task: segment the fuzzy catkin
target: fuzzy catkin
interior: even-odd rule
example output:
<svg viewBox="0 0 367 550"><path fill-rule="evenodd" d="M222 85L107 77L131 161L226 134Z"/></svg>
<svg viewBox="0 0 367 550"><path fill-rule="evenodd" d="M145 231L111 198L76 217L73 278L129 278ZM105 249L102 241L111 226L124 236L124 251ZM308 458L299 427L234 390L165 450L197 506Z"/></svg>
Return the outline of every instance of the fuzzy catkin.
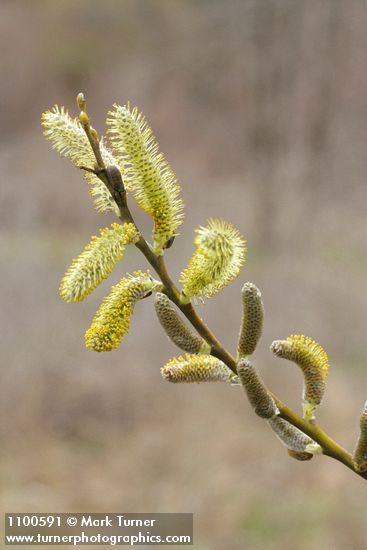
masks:
<svg viewBox="0 0 367 550"><path fill-rule="evenodd" d="M259 289L253 284L248 282L243 285L242 292L243 313L241 327L238 342L237 349L239 357L244 357L253 354L255 350L262 333L264 312L264 308Z"/></svg>
<svg viewBox="0 0 367 550"><path fill-rule="evenodd" d="M246 247L246 242L234 226L225 220L217 219L209 219L207 226L197 229L195 239L196 249L187 266L181 274L180 280L183 284L183 291L188 300L195 296L203 300L216 294L238 276L245 261Z"/></svg>
<svg viewBox="0 0 367 550"><path fill-rule="evenodd" d="M84 250L72 263L65 274L61 282L59 291L62 298L67 302L78 302L84 300L103 280L107 278L114 268L116 263L122 258L124 249L127 245L135 242L138 237L138 233L134 224L130 223L121 224L115 223L110 226L112 227L100 230L100 234L98 237L94 236Z"/></svg>
<svg viewBox="0 0 367 550"><path fill-rule="evenodd" d="M271 346L273 353L279 357L290 360L300 367L304 376L304 388L303 392L304 406L304 417L308 419L312 419L314 415L314 411L317 405L321 403L324 395L329 367L327 354L321 346L310 338L303 335L292 335L285 340L278 340L273 342Z"/></svg>
<svg viewBox="0 0 367 550"><path fill-rule="evenodd" d="M129 184L140 207L152 216L155 224L154 229L154 242L156 254L160 254L168 241L177 234L177 230L183 220L183 202L179 195L181 190L174 173L159 149L151 129L143 116L136 107L130 109L130 105L120 106L115 104L106 121L109 126L109 131L111 143L119 158L120 162L124 167L124 179Z"/></svg>
<svg viewBox="0 0 367 550"><path fill-rule="evenodd" d="M358 440L353 454L353 458L357 466L360 471L367 471L367 401L366 401L363 412L360 419L360 432Z"/></svg>
<svg viewBox="0 0 367 550"><path fill-rule="evenodd" d="M44 112L42 116L42 123L45 137L51 141L55 150L61 155L71 160L76 167L85 167L93 169L95 161L93 152L86 135L78 120L79 119L72 119L66 110L62 107L55 105L52 110ZM101 212L114 212L118 215L119 211L117 206L106 186L96 175L91 172L86 171L84 175L89 185L90 193L94 199L94 203L97 210ZM102 158L106 165L117 165L118 163L112 152L107 149L101 139L100 146Z"/></svg>
<svg viewBox="0 0 367 550"><path fill-rule="evenodd" d="M210 345L206 343L202 337L194 333L181 318L169 298L163 293L157 292L155 298L155 308L157 316L161 325L170 339L181 349L191 354L206 353L207 355L210 351Z"/></svg>
<svg viewBox="0 0 367 550"><path fill-rule="evenodd" d="M139 272L134 272L133 276L129 275L121 280L117 285L113 286L109 295L104 299L91 324L85 335L86 347L99 352L106 351L110 351L118 347L124 336L129 331L131 319L136 302L144 297L158 285L158 282L153 280L148 273Z"/></svg>
<svg viewBox="0 0 367 550"><path fill-rule="evenodd" d="M209 355L190 355L186 354L185 358L181 356L170 360L165 366L161 368L161 373L163 378L170 382L177 383L224 382L231 382L235 381L236 377L228 367L221 360Z"/></svg>
<svg viewBox="0 0 367 550"><path fill-rule="evenodd" d="M256 414L261 417L267 419L271 418L279 412L274 401L267 390L260 376L249 360L243 359L238 362L237 371L239 379Z"/></svg>
<svg viewBox="0 0 367 550"><path fill-rule="evenodd" d="M321 452L321 447L299 429L278 416L276 416L268 420L269 425L280 440L288 449L294 453L307 453L313 455Z"/></svg>

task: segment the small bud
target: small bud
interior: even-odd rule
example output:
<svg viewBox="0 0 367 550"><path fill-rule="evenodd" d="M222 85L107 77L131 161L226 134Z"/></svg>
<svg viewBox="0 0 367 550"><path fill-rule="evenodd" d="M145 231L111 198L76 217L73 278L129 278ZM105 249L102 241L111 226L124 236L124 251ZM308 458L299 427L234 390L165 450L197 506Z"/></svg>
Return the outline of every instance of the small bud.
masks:
<svg viewBox="0 0 367 550"><path fill-rule="evenodd" d="M81 111L78 118L79 118L80 123L84 126L88 125L89 123L89 118L86 112L85 111Z"/></svg>
<svg viewBox="0 0 367 550"><path fill-rule="evenodd" d="M317 405L321 403L325 391L327 378L329 367L328 358L326 353L321 346L310 338L302 335L292 335L285 340L278 340L273 342L271 346L271 351L279 357L290 360L299 366L303 372L304 376L304 388L303 392L304 406L304 418L308 420L314 419L314 412Z"/></svg>
<svg viewBox="0 0 367 550"><path fill-rule="evenodd" d="M99 142L99 138L97 130L93 128L91 128L90 131L90 133L94 141L97 143Z"/></svg>
<svg viewBox="0 0 367 550"><path fill-rule="evenodd" d="M175 236L173 236L169 238L163 246L163 249L167 249L171 248L172 244L173 245L175 238Z"/></svg>
<svg viewBox="0 0 367 550"><path fill-rule="evenodd" d="M367 401L366 401L362 415L360 419L360 433L355 450L354 449L353 458L359 471L362 472L367 471Z"/></svg>
<svg viewBox="0 0 367 550"><path fill-rule="evenodd" d="M77 96L76 100L77 102L78 108L79 106L80 111L86 111L86 101L83 93L81 91Z"/></svg>
<svg viewBox="0 0 367 550"><path fill-rule="evenodd" d="M311 455L323 453L321 447L308 436L287 421L277 416L276 416L268 420L269 424L282 443L287 447L288 451L292 451L289 455L302 460L306 460L302 456L303 452ZM297 458L295 455L297 453Z"/></svg>
<svg viewBox="0 0 367 550"><path fill-rule="evenodd" d="M174 383L227 382L232 382L237 378L225 364L215 357L208 355L190 355L186 354L185 358L181 356L170 361L161 369L162 377L167 380Z"/></svg>
<svg viewBox="0 0 367 550"><path fill-rule="evenodd" d="M210 352L211 346L200 336L194 333L179 316L173 304L165 294L158 292L155 298L155 308L159 321L169 338L181 349L191 354L195 354L202 353L207 354Z"/></svg>
<svg viewBox="0 0 367 550"><path fill-rule="evenodd" d="M111 165L106 168L106 175L109 183L114 191L120 193L124 193L125 189L120 170L117 166Z"/></svg>
<svg viewBox="0 0 367 550"><path fill-rule="evenodd" d="M241 328L237 347L239 356L244 357L253 354L255 350L262 333L264 309L260 291L253 283L247 282L242 289L243 314Z"/></svg>
<svg viewBox="0 0 367 550"><path fill-rule="evenodd" d="M267 390L262 380L254 367L248 360L243 359L238 363L237 370L238 374L247 396L257 415L263 418L271 418L279 412L274 401Z"/></svg>

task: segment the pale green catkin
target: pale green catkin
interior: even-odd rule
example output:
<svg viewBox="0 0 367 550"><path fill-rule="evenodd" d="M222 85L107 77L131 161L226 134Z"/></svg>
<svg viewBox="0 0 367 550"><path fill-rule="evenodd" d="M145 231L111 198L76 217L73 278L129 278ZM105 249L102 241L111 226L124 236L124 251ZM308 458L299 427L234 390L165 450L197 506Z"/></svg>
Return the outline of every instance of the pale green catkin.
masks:
<svg viewBox="0 0 367 550"><path fill-rule="evenodd" d="M207 226L197 229L195 239L196 249L185 269L181 274L180 280L183 284L183 291L188 300L195 296L203 300L216 294L238 276L245 261L246 247L246 242L235 227L230 223L220 219L209 219Z"/></svg>
<svg viewBox="0 0 367 550"><path fill-rule="evenodd" d="M77 119L72 119L66 110L62 107L55 105L53 109L42 113L42 123L45 137L51 141L55 150L61 155L69 159L77 168L86 167L90 169L94 169L95 159L91 146L83 129ZM86 171L84 175L89 185L90 193L94 199L94 203L97 210L101 212L113 212L119 215L119 211L117 206L106 186L96 175L91 172ZM100 147L102 158L106 165L118 165L118 162L111 152L105 146L103 140L100 140Z"/></svg>
<svg viewBox="0 0 367 550"><path fill-rule="evenodd" d="M190 355L186 354L185 358L181 356L170 360L161 370L162 377L168 381L174 383L228 382L233 382L238 379L227 366L221 360L209 355Z"/></svg>
<svg viewBox="0 0 367 550"><path fill-rule="evenodd" d="M166 161L158 146L151 129L143 116L136 107L131 109L129 105L121 106L114 104L114 110L110 112L107 121L111 142L120 162L124 167L124 180L129 184L140 207L150 214L154 221L154 246L156 254L160 254L169 240L177 234L177 230L183 220L183 209L184 205L180 195L181 190L174 172Z"/></svg>
<svg viewBox="0 0 367 550"><path fill-rule="evenodd" d="M201 353L208 354L211 348L202 337L193 332L181 318L176 310L174 305L164 293L157 292L155 298L155 308L157 316L161 325L172 342L185 351L191 354L197 354Z"/></svg>
<svg viewBox="0 0 367 550"><path fill-rule="evenodd" d="M367 401L366 401L363 412L360 419L360 434L353 454L353 458L356 464L359 471L367 471Z"/></svg>
<svg viewBox="0 0 367 550"><path fill-rule="evenodd" d="M255 412L259 416L267 419L271 418L279 412L274 401L267 390L260 376L249 360L243 359L238 362L237 371L240 381Z"/></svg>
<svg viewBox="0 0 367 550"><path fill-rule="evenodd" d="M239 357L245 357L253 354L255 350L262 333L264 312L264 308L259 289L253 284L248 282L243 285L242 292L243 314L237 349Z"/></svg>
<svg viewBox="0 0 367 550"><path fill-rule="evenodd" d="M270 426L279 439L287 448L291 452L290 454L295 458L302 459L302 455L296 456L293 453L306 453L310 455L319 454L322 452L321 447L308 436L287 421L277 416L275 416L267 421Z"/></svg>
<svg viewBox="0 0 367 550"><path fill-rule="evenodd" d="M121 224L115 223L110 226L112 227L100 230L100 234L98 237L94 236L81 254L74 260L62 279L60 286L60 295L67 302L77 302L81 301L94 291L97 286L111 273L114 268L116 263L122 258L123 252L127 245L135 242L139 235L134 224L130 223Z"/></svg>

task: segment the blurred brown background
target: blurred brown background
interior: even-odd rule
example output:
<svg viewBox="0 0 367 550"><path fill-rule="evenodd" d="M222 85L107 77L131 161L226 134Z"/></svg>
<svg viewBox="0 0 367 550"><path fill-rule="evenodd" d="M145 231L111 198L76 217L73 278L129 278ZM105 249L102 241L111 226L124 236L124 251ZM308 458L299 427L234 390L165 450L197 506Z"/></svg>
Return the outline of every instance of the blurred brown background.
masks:
<svg viewBox="0 0 367 550"><path fill-rule="evenodd" d="M301 376L295 367L270 356L270 341L298 332L312 336L326 348L332 365L326 399L318 414L321 425L346 448L352 450L358 433L358 419L367 394L366 312L367 108L367 4L362 0L200 0L57 0L0 0L1 218L1 438L0 445L2 508L7 511L194 512L196 549L263 550L358 550L367 549L366 484L338 463L322 457L303 464L292 460L262 421L253 415L240 389L224 385L174 386L163 382L158 368L178 352L161 331L149 299L137 307L131 331L120 349L110 354L96 354L84 348L84 333L103 296L125 271L147 266L135 250L129 250L116 273L83 304L65 305L58 295L59 281L71 261L98 230L114 220L96 213L80 173L53 152L41 133L40 114L57 102L76 114L75 94L85 92L96 127L103 129L105 114L113 103L130 101L144 112L181 183L187 208L182 234L166 257L175 276L191 256L193 229L211 216L221 216L235 223L248 240L248 262L239 280L199 310L223 342L233 351L240 319L240 287L250 279L262 290L266 308L266 327L255 361L271 388L293 406L300 409ZM138 213L140 224L149 231L149 219Z"/></svg>

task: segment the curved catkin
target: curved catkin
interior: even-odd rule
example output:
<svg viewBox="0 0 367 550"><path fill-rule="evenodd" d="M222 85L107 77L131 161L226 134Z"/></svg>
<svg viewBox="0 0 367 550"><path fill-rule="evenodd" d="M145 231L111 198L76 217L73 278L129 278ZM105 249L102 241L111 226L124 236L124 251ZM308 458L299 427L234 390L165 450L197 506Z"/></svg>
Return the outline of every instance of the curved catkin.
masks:
<svg viewBox="0 0 367 550"><path fill-rule="evenodd" d="M327 354L321 346L310 338L302 335L292 335L285 340L278 340L273 342L271 346L272 352L279 357L290 360L300 367L304 376L304 388L303 392L304 406L304 418L310 420L314 418L314 412L316 407L322 401L326 387L326 383L329 367Z"/></svg>
<svg viewBox="0 0 367 550"><path fill-rule="evenodd" d="M185 358L181 356L170 360L165 366L161 368L161 373L163 378L170 382L175 383L228 382L233 382L237 378L225 364L215 357L208 355L190 355L186 354Z"/></svg>
<svg viewBox="0 0 367 550"><path fill-rule="evenodd" d="M222 219L209 219L207 226L197 229L195 240L196 249L187 266L181 274L180 280L183 284L183 291L188 300L195 296L203 300L216 294L238 276L245 261L246 247L246 242L234 226Z"/></svg>
<svg viewBox="0 0 367 550"><path fill-rule="evenodd" d="M253 284L247 281L242 288L242 295L243 311L242 322L238 342L237 349L239 357L244 357L253 354L255 350L262 333L264 313L264 308L259 289Z"/></svg>
<svg viewBox="0 0 367 550"><path fill-rule="evenodd" d="M366 401L362 415L360 419L360 434L353 454L353 458L360 472L361 471L367 471L367 401Z"/></svg>
<svg viewBox="0 0 367 550"><path fill-rule="evenodd" d="M45 137L51 141L55 150L62 156L70 159L77 168L84 167L94 169L95 158L87 137L78 120L71 118L67 111L62 107L55 105L53 109L42 113L42 122ZM118 215L119 211L117 206L106 186L94 173L86 171L84 176L89 185L90 193L94 199L96 209L101 212L114 212ZM100 143L100 148L103 160L106 165L116 165L117 161L111 152L105 146L102 139Z"/></svg>
<svg viewBox="0 0 367 550"><path fill-rule="evenodd" d="M110 139L114 149L124 167L124 180L128 182L140 207L152 216L155 224L154 229L154 246L156 254L160 254L168 241L177 234L177 230L183 220L183 202L180 196L181 190L174 172L166 161L158 146L151 129L143 116L136 107L132 108L128 105L122 106L115 104L106 122L109 126Z"/></svg>
<svg viewBox="0 0 367 550"><path fill-rule="evenodd" d="M133 276L128 275L112 288L110 294L105 298L96 314L90 327L87 331L85 337L86 347L98 352L105 351L110 351L118 347L124 336L129 331L130 325L130 320L133 313L136 302L146 296L160 284L151 278L148 273L134 272Z"/></svg>
<svg viewBox="0 0 367 550"><path fill-rule="evenodd" d="M310 455L319 454L322 452L321 447L308 436L287 421L277 416L276 416L268 420L269 425L280 440L287 448L290 452L289 455L300 460L302 455L296 456L293 453L306 453Z"/></svg>
<svg viewBox="0 0 367 550"><path fill-rule="evenodd" d="M210 345L206 343L204 339L192 331L181 318L169 298L163 293L157 292L155 298L155 308L159 321L169 338L181 349L191 354L196 354L201 353L208 354L210 351Z"/></svg>
<svg viewBox="0 0 367 550"><path fill-rule="evenodd" d="M246 359L239 360L237 367L237 371L240 381L242 384L249 400L256 414L261 417L267 419L271 418L279 412L274 401L267 390L262 380L253 365Z"/></svg>
<svg viewBox="0 0 367 550"><path fill-rule="evenodd" d="M131 223L127 223L123 225L114 222L111 227L100 230L100 234L98 237L94 236L91 241L85 248L83 252L74 260L62 279L59 290L62 298L68 303L81 301L94 291L97 286L111 273L114 268L116 263L122 258L124 249L127 245L135 242L138 237L138 233L135 225Z"/></svg>

